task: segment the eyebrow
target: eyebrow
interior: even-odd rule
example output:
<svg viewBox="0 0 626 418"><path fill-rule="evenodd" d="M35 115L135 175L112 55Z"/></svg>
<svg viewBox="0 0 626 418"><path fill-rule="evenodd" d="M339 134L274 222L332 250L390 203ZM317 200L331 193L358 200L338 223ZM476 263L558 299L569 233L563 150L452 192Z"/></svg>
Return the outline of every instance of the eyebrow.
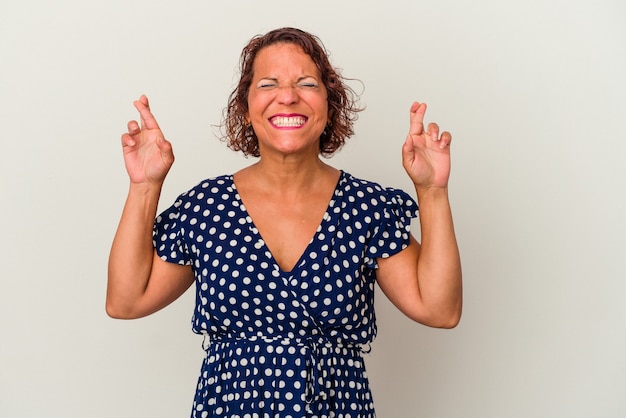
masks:
<svg viewBox="0 0 626 418"><path fill-rule="evenodd" d="M316 80L318 80L319 79L315 76L311 75L305 75L300 77L295 81L298 82L299 82L305 79L312 78ZM259 78L259 81L263 80L267 80L274 81L278 82L278 78L269 76L267 77L263 77Z"/></svg>

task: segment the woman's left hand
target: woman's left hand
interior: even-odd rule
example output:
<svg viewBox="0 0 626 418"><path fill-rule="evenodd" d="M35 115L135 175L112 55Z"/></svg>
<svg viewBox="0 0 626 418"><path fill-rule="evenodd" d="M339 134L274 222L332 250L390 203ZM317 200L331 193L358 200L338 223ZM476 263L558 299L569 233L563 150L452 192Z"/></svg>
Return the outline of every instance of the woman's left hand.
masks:
<svg viewBox="0 0 626 418"><path fill-rule="evenodd" d="M423 103L413 102L410 111L410 129L402 149L402 159L404 167L417 189L446 188L450 173L450 150L451 134L447 132L439 133L439 126L435 123L430 123L425 131L423 121L427 106Z"/></svg>

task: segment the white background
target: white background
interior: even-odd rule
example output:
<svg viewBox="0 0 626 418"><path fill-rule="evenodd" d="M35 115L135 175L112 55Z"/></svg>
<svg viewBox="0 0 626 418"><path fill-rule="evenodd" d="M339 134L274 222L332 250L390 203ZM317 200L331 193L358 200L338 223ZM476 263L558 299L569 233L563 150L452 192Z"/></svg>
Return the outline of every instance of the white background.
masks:
<svg viewBox="0 0 626 418"><path fill-rule="evenodd" d="M282 26L297 26L320 36L345 76L363 81L362 103L367 106L356 126L357 134L330 163L353 174L413 192L400 164L400 149L408 127L408 109L413 99L429 103L428 118L454 133L451 196L464 267L465 309L461 325L452 331L432 330L404 319L382 296L378 297L379 336L366 360L379 416L445 418L626 417L626 221L626 126L626 3L621 0L587 1L319 1L315 2L259 1L0 0L0 417L188 417L202 355L200 338L191 333L192 291L153 317L128 322L109 319L104 311L108 251L128 188L119 143L127 121L136 116L131 102L144 92L151 98L153 110L175 148L177 160L163 191L161 210L178 194L205 177L233 172L251 162L227 149L214 135L233 84L240 50L252 36Z"/></svg>

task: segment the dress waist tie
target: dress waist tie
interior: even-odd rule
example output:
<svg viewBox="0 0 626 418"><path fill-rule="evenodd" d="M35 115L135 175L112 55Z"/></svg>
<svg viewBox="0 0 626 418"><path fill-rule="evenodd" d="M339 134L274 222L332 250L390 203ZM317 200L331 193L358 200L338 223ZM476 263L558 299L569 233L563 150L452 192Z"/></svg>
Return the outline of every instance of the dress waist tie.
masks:
<svg viewBox="0 0 626 418"><path fill-rule="evenodd" d="M205 333L203 343L203 350L208 351L213 344L244 343L256 343L260 342L271 345L289 346L289 345L301 348L300 352L304 357L305 368L306 372L305 393L305 402L312 405L322 393L322 384L321 380L323 363L321 359L336 347L343 347L363 352L367 352L370 350L364 350L361 345L350 343L333 342L324 336L318 335L313 335L305 337L265 336L235 337L222 336L218 337L209 337Z"/></svg>

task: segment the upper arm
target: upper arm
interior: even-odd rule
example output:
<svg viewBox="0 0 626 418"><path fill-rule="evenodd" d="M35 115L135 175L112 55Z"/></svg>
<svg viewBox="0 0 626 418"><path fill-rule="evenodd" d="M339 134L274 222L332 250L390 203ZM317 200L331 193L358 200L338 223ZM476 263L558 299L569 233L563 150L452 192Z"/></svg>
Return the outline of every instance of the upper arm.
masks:
<svg viewBox="0 0 626 418"><path fill-rule="evenodd" d="M422 301L417 273L417 267L421 246L411 234L409 245L401 251L389 257L377 259L378 268L376 272L376 278L380 288L388 298L400 311L413 320L418 322L427 324L427 316Z"/></svg>
<svg viewBox="0 0 626 418"><path fill-rule="evenodd" d="M144 295L146 299L143 307L146 311L146 315L153 313L165 307L181 296L191 285L194 281L194 275L191 265L182 265L165 261L160 258L155 250L153 258L153 264L149 282Z"/></svg>
<svg viewBox="0 0 626 418"><path fill-rule="evenodd" d="M439 258L434 260L426 255L425 249L411 236L410 242L407 248L392 256L378 259L377 281L381 289L395 306L408 317L427 326L442 328L454 328L460 320L462 301L462 296L460 272L456 270L454 262Z"/></svg>
<svg viewBox="0 0 626 418"><path fill-rule="evenodd" d="M111 315L119 318L130 319L143 317L151 314L167 306L181 296L191 285L194 281L194 275L191 266L172 263L162 260L154 250L151 272L145 290L141 296L129 306L131 306L127 312Z"/></svg>

